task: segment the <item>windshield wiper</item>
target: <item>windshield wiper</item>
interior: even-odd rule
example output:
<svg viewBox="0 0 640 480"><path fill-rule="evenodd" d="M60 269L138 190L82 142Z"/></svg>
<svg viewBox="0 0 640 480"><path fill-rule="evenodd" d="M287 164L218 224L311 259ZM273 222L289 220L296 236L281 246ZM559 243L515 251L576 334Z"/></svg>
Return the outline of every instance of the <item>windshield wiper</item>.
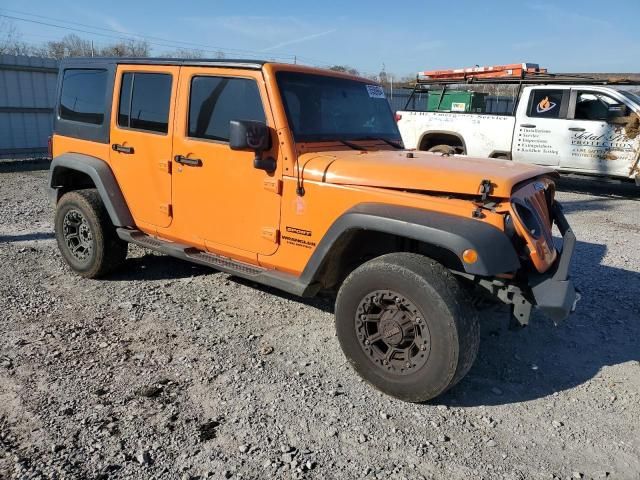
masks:
<svg viewBox="0 0 640 480"><path fill-rule="evenodd" d="M382 137L363 137L361 138L356 139L359 140L368 140L381 141L397 149L404 149L403 145Z"/></svg>
<svg viewBox="0 0 640 480"><path fill-rule="evenodd" d="M340 140L336 140L339 142L346 146L347 146L355 150L363 151L367 149L361 146L345 140L339 139Z"/></svg>

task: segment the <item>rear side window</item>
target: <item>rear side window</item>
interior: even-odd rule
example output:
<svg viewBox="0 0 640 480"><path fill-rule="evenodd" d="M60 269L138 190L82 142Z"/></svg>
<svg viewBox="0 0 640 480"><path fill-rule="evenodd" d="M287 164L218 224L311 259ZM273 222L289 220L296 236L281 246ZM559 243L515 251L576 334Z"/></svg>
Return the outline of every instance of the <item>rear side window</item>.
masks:
<svg viewBox="0 0 640 480"><path fill-rule="evenodd" d="M118 126L161 133L168 133L168 122L171 98L172 78L171 74L147 73L124 73L122 78L118 114Z"/></svg>
<svg viewBox="0 0 640 480"><path fill-rule="evenodd" d="M100 125L104 122L107 75L107 71L102 69L67 69L64 73L61 93L59 114L62 119L91 124Z"/></svg>
<svg viewBox="0 0 640 480"><path fill-rule="evenodd" d="M541 89L541 90L532 90L532 97L529 106L528 117L549 118L561 119L561 112L563 101L564 90L557 90Z"/></svg>
<svg viewBox="0 0 640 480"><path fill-rule="evenodd" d="M191 86L188 131L190 137L229 142L230 120L250 120L266 122L264 110L257 85L252 79L201 76L193 78Z"/></svg>

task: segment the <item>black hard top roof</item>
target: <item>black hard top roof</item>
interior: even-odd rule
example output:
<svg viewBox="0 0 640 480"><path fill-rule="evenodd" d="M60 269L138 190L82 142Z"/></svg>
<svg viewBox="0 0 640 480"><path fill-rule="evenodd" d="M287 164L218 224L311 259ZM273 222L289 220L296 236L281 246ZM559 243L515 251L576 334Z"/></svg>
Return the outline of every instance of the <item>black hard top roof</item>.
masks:
<svg viewBox="0 0 640 480"><path fill-rule="evenodd" d="M146 57L74 57L64 59L61 63L61 67L74 66L83 66L113 64L157 65L197 66L208 66L250 69L260 70L263 65L270 62L262 60L246 59L199 59Z"/></svg>

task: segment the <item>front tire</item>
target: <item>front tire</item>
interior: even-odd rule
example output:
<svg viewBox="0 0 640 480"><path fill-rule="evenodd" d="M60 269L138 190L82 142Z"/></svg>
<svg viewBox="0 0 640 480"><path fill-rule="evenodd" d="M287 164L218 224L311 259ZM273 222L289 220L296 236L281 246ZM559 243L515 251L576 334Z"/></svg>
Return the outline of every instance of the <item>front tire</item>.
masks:
<svg viewBox="0 0 640 480"><path fill-rule="evenodd" d="M479 326L477 314L470 304L468 296L451 273L438 263L421 255L409 253L392 253L374 259L360 266L349 275L340 288L336 302L336 324L338 339L345 354L357 373L379 390L405 401L422 402L437 397L460 381L472 366L477 355L479 344Z"/></svg>
<svg viewBox="0 0 640 480"><path fill-rule="evenodd" d="M97 278L105 275L120 267L126 259L128 244L118 237L104 205L96 189L84 189L63 194L56 207L55 222L55 234L59 249L66 263L77 273L86 278Z"/></svg>

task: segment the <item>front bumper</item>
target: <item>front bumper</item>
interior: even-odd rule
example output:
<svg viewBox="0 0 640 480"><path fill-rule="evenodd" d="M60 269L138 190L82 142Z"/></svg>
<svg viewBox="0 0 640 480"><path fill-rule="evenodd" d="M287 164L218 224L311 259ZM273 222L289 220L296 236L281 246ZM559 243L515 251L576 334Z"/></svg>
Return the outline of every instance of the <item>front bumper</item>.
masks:
<svg viewBox="0 0 640 480"><path fill-rule="evenodd" d="M533 304L555 322L559 322L567 318L575 309L580 296L569 276L569 270L576 243L576 238L565 217L561 205L555 201L552 208L553 218L563 238L562 251L551 268L543 274L530 277L529 285L533 299Z"/></svg>

